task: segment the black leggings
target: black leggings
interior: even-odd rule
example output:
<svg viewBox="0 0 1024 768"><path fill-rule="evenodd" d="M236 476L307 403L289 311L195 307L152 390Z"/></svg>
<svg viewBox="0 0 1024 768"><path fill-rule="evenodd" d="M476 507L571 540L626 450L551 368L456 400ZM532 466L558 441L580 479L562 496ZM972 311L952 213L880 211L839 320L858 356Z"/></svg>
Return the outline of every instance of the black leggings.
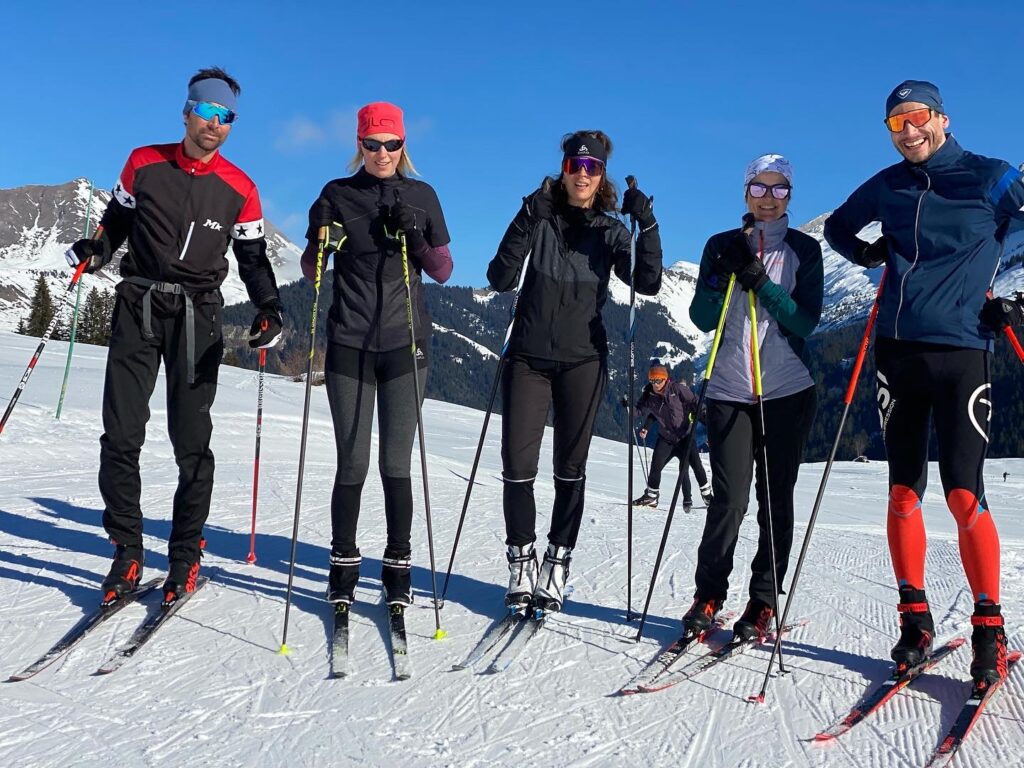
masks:
<svg viewBox="0 0 1024 768"><path fill-rule="evenodd" d="M607 374L605 360L598 359L572 364L514 356L508 360L502 376L503 412L502 427L503 499L507 545L521 545L536 541L536 507L534 495L534 481L537 474L540 448L549 408L553 404L553 465L555 492L549 542L571 548L575 546L584 510L585 470L597 410L602 398Z"/></svg>
<svg viewBox="0 0 1024 768"><path fill-rule="evenodd" d="M692 469L700 487L706 486L707 480L706 472L701 462L695 439L691 441L688 435L675 443L669 443L660 436L653 450L647 484L649 490L660 490L662 470L672 458L678 458L680 462L680 469L684 504L690 503L692 498L688 466ZM690 448L689 455L684 461L684 450L689 443Z"/></svg>
<svg viewBox="0 0 1024 768"><path fill-rule="evenodd" d="M388 538L387 549L389 556L408 555L411 550L412 492L410 474L411 456L417 423L411 351L408 347L386 352L372 352L329 343L326 361L326 387L334 425L337 455L337 469L331 505L332 529L332 551L341 556L357 556L356 535L362 487L368 472L374 400L378 403L379 467L383 485ZM428 364L425 347L417 345L421 403L426 383Z"/></svg>
<svg viewBox="0 0 1024 768"><path fill-rule="evenodd" d="M695 577L697 595L705 599L714 598L724 601L727 596L740 525L747 508L752 476L756 476L755 488L757 497L759 534L757 550L751 565L749 596L774 605L767 515L769 495L778 581L781 590L792 544L794 510L793 493L804 448L816 410L816 389L812 386L793 395L764 401L765 436L762 440L759 406L755 404L708 399L707 418L714 500L707 512ZM761 448L766 447L770 495L766 494Z"/></svg>

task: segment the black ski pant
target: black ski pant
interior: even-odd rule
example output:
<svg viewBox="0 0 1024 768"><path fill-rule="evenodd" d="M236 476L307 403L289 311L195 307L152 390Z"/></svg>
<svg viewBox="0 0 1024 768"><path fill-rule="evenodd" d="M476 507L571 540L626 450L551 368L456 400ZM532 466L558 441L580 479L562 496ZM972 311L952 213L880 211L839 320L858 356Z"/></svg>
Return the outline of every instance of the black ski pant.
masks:
<svg viewBox="0 0 1024 768"><path fill-rule="evenodd" d="M375 402L378 407L378 464L383 485L387 538L384 560L408 560L411 554L411 528L413 513L412 481L410 476L411 456L417 425L417 408L422 402L428 371L427 346L417 344L420 393L415 393L412 354L409 347L383 352L375 352L329 343L326 360L326 386L334 427L337 457L337 468L331 503L332 556L351 559L359 557L356 536L363 485L369 470L372 424Z"/></svg>
<svg viewBox="0 0 1024 768"><path fill-rule="evenodd" d="M1000 548L997 530L986 499L983 477L992 408L990 353L984 350L882 338L876 340L877 398L889 468L889 495L887 533L897 585L923 589L926 552L926 536L922 508L927 479L929 422L933 422L938 450L938 467L946 504L957 522L960 556L976 602L999 603L1000 579Z"/></svg>
<svg viewBox="0 0 1024 768"><path fill-rule="evenodd" d="M755 477L759 532L757 550L752 562L748 596L775 605L768 528L768 501L770 505L778 583L780 592L787 569L793 536L794 505L793 495L803 451L817 407L816 391L813 386L792 395L764 401L765 433L762 437L759 405L755 404L708 399L707 419L714 501L708 509L698 555L695 581L697 597L724 601L727 595L740 526L748 505L751 479ZM763 473L766 453L768 474Z"/></svg>
<svg viewBox="0 0 1024 768"><path fill-rule="evenodd" d="M576 543L584 510L585 472L595 417L602 398L607 376L606 362L601 358L577 363L563 363L519 356L510 358L504 368L502 380L503 413L502 424L503 502L506 529L506 545L521 545L536 541L536 507L534 495L534 482L538 471L539 453L549 409L553 405L553 467L555 495L548 541L553 544L573 548Z"/></svg>
<svg viewBox="0 0 1024 768"><path fill-rule="evenodd" d="M150 415L149 401L156 385L161 361L165 369L167 420L168 432L178 470L178 485L173 500L171 530L168 545L169 560L198 561L203 527L209 515L214 476L214 456L210 448L212 425L210 411L216 394L218 370L224 352L221 325L221 297L217 291L193 295L195 347L194 383L188 382L186 315L183 295L152 294L152 316L149 325L153 337L145 336L142 299L145 289L121 282L118 286L106 367L102 409L104 432L101 438L99 487L104 503L103 526L113 542L142 547L143 520L139 460Z"/></svg>
<svg viewBox="0 0 1024 768"><path fill-rule="evenodd" d="M653 450L647 484L648 489L655 491L660 489L662 471L671 459L676 458L680 460L680 467L683 497L683 504L690 504L692 500L690 479L687 467L692 468L700 488L707 484L707 476L697 449L696 440L692 440L687 436L675 443L671 443L659 437ZM688 444L690 449L687 456L683 456Z"/></svg>

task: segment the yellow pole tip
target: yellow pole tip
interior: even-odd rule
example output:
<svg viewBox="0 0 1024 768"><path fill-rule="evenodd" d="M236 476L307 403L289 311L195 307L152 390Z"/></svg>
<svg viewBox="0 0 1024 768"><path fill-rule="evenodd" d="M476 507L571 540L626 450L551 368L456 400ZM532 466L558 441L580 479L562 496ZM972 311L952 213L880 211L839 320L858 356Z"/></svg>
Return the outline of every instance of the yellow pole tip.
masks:
<svg viewBox="0 0 1024 768"><path fill-rule="evenodd" d="M285 656L291 655L291 650L286 644L282 644L277 654Z"/></svg>
<svg viewBox="0 0 1024 768"><path fill-rule="evenodd" d="M441 640L447 637L447 632L439 628L436 631L434 637L435 640Z"/></svg>

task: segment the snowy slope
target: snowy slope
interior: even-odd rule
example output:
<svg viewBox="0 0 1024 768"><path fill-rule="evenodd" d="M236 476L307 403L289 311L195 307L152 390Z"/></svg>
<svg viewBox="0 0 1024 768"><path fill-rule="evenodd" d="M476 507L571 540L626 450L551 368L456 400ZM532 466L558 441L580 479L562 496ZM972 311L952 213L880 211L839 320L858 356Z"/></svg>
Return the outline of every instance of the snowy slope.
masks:
<svg viewBox="0 0 1024 768"><path fill-rule="evenodd" d="M73 242L83 236L88 210L90 233L94 229L111 196L108 189L95 188L90 206L89 181L81 178L58 186L32 186L0 190L0 328L13 329L26 314L39 274L45 275L51 292L61 293L72 276L63 254ZM268 254L280 285L301 278L299 260L302 251L267 221ZM94 287L109 291L119 280L120 252L102 272L82 277L83 288L87 291ZM228 258L230 269L222 289L226 304L238 303L248 298L229 250Z"/></svg>
<svg viewBox="0 0 1024 768"><path fill-rule="evenodd" d="M798 592L795 614L812 620L785 645L790 676L772 680L766 705L750 705L744 698L759 689L767 653L757 649L691 682L660 693L626 698L609 696L677 633L679 617L688 606L702 516L677 514L644 641L637 646L622 619L626 596L623 446L597 439L591 451L586 514L572 569L573 598L506 674L493 676L452 671L499 610L505 576L497 437L501 425L492 423L442 620L449 638L435 642L422 507L418 502L414 537L416 603L407 616L415 677L404 683L391 682L377 574L385 541L380 484L373 472L366 485L360 534L365 567L353 616L353 676L345 681L326 680L326 606L321 600L327 572L334 448L325 392L314 390L288 657L279 656L304 386L277 377L267 378L256 566L247 565L256 382L255 373L223 367L215 406L217 477L204 571L213 579L136 659L111 677L90 675L144 614L141 605L128 608L64 660L29 682L0 684L0 764L12 766L326 766L330 765L473 766L840 766L876 768L922 765L965 697L969 653L963 649L874 718L827 749L805 741L886 676L888 650L896 633L896 602L884 533L886 467L880 463L836 465ZM63 419L52 420L67 345L51 342L0 440L0 663L11 674L35 658L96 601L111 549L102 535L96 477L104 349L79 346ZM467 475L481 424L481 413L428 400L425 409L437 562L446 565L465 485L448 470ZM1024 614L1024 459L991 461L987 468L990 500L1003 537L1003 597L1012 648L1022 646L1020 617ZM929 585L940 637L969 632L971 600L957 554L955 530L933 469L925 504L929 530ZM143 462L148 576L161 573L176 475L166 429L163 383L155 394ZM964 748L959 766L1024 765L1024 674L1010 679ZM635 513L633 609L642 604L665 515L661 510ZM0 331L0 396L13 391L36 341ZM741 609L755 532L749 516L740 535L730 607ZM806 465L797 488L798 537L802 535L823 467ZM537 491L542 527L552 500L548 436Z"/></svg>

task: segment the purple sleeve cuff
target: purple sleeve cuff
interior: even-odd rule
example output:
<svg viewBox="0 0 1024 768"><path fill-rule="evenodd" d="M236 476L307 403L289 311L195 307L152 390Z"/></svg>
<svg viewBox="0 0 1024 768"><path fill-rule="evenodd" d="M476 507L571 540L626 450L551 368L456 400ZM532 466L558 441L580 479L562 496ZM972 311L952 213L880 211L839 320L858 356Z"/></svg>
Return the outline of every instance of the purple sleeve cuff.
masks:
<svg viewBox="0 0 1024 768"><path fill-rule="evenodd" d="M424 245L416 256L420 261L424 270L431 279L440 284L444 284L450 277L453 269L453 263L448 245L429 247L424 241Z"/></svg>

